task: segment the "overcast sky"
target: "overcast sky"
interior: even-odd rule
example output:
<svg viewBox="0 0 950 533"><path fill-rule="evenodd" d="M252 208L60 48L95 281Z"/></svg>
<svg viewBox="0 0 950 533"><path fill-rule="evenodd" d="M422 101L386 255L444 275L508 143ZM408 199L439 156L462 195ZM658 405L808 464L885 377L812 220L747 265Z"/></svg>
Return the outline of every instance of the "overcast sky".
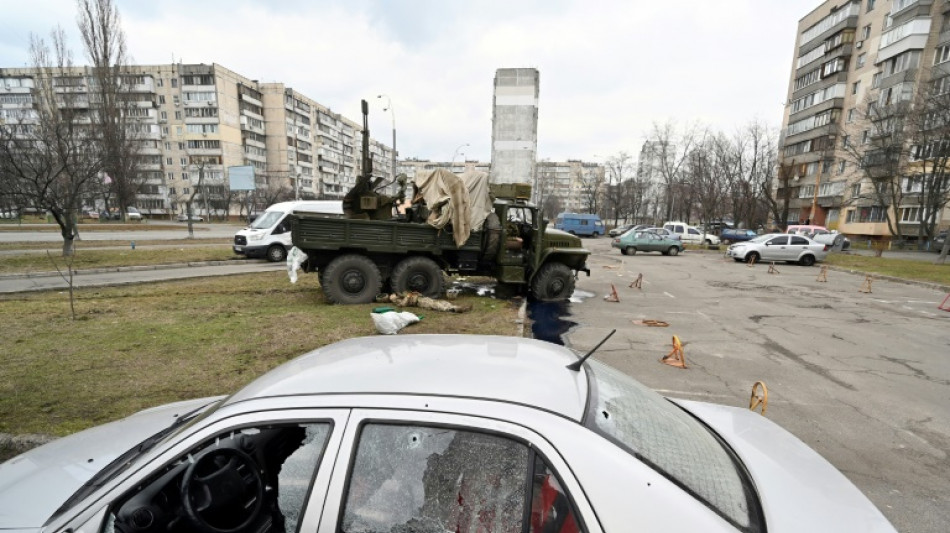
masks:
<svg viewBox="0 0 950 533"><path fill-rule="evenodd" d="M458 146L468 159L490 160L493 77L497 68L532 67L540 70L539 158L600 160L624 151L637 155L654 122L702 123L728 133L755 119L780 127L798 20L820 4L820 0L680 0L671 1L453 0L284 0L280 2L241 0L117 0L130 52L136 64L217 63L251 79L281 82L359 122L359 100L370 100L370 127L373 137L390 145L392 118L377 95L383 92L392 98L400 157L451 160ZM0 67L25 67L29 62L27 50L30 32L45 36L58 24L70 35L76 64L87 64L79 43L74 0L0 0Z"/></svg>

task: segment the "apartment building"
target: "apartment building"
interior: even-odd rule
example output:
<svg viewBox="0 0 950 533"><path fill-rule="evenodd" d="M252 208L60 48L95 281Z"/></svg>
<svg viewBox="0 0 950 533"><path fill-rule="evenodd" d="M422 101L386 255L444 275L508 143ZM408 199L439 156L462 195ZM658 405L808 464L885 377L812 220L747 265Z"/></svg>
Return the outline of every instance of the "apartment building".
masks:
<svg viewBox="0 0 950 533"><path fill-rule="evenodd" d="M906 189L898 205L887 205L876 195L867 169L873 164L873 146L875 130L867 126L867 116L910 103L941 76L939 65L950 58L950 6L946 0L827 0L799 21L779 148L780 165L775 193L778 199L788 198L789 215L787 221L774 221L779 225L809 221L861 238L876 239L890 237L885 212L901 224L900 232L913 238L921 222L922 202L907 168L889 177ZM938 216L938 226L947 227L950 215L945 208Z"/></svg>
<svg viewBox="0 0 950 533"><path fill-rule="evenodd" d="M534 176L537 150L537 132L539 101L539 70L532 68L497 68L494 84L492 127L492 157L491 182L496 183L518 183L527 181Z"/></svg>
<svg viewBox="0 0 950 533"><path fill-rule="evenodd" d="M296 197L342 198L360 173L361 123L349 119L282 83L260 83L217 64L168 64L129 67L122 86L134 99L133 119L140 134L142 186L136 203L141 212L158 218L184 212L184 204L201 176L204 193L192 208L200 214L225 216L234 213L227 177L229 167L253 166L260 198L285 199ZM31 121L37 72L29 68L0 68L0 120ZM58 72L54 82L57 92L68 92L74 96L60 104L95 109L88 96L92 80L89 67L76 67ZM392 178L393 149L373 139L370 143L376 177Z"/></svg>

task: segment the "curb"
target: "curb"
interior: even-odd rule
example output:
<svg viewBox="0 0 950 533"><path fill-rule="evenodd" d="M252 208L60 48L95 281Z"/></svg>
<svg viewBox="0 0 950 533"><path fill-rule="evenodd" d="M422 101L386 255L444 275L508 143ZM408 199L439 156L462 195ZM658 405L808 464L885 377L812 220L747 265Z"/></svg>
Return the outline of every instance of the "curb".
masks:
<svg viewBox="0 0 950 533"><path fill-rule="evenodd" d="M73 271L74 276L105 273L159 270L206 266L217 266L238 264L250 260L246 259L237 259L235 260L201 261L182 263L163 264L100 268ZM0 280L7 279L23 279L45 277L53 277L61 275L56 271L43 271L39 272L4 274L0 274Z"/></svg>

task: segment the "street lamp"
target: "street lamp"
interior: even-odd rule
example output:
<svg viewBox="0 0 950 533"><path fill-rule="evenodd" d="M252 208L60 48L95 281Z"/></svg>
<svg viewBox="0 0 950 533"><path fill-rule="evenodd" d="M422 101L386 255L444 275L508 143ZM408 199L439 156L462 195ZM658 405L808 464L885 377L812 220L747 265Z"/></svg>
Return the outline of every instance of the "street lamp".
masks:
<svg viewBox="0 0 950 533"><path fill-rule="evenodd" d="M392 178L395 179L397 172L396 162L397 158L396 151L396 138L395 115L391 100L389 96L384 94L377 95L378 99L386 98L387 106L383 108L383 112L388 111L391 113L392 125Z"/></svg>
<svg viewBox="0 0 950 533"><path fill-rule="evenodd" d="M295 201L299 201L300 184L301 174L300 167L294 164L295 178L294 182L295 194Z"/></svg>
<svg viewBox="0 0 950 533"><path fill-rule="evenodd" d="M452 159L451 163L454 164L455 158L459 155L459 151L464 147L468 147L471 145L468 143L464 143L456 148L454 153Z"/></svg>

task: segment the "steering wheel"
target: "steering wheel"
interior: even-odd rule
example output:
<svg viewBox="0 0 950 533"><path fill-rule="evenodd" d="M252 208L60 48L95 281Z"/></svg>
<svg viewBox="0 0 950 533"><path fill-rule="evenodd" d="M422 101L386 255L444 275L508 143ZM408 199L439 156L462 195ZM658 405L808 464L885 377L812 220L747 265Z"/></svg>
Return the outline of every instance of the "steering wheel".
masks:
<svg viewBox="0 0 950 533"><path fill-rule="evenodd" d="M232 448L216 448L202 453L184 472L181 489L181 501L187 518L201 531L208 533L235 533L251 524L258 516L263 506L263 479L255 461L243 451Z"/></svg>

